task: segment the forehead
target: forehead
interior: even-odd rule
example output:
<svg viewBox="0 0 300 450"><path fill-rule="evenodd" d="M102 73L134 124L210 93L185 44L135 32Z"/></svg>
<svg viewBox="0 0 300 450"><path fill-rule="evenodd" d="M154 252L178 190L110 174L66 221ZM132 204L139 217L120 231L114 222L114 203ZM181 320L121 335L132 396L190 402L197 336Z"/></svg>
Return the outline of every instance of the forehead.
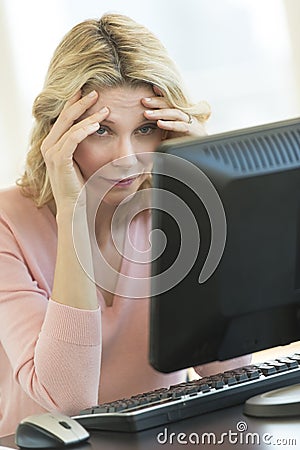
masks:
<svg viewBox="0 0 300 450"><path fill-rule="evenodd" d="M111 112L116 112L119 110L130 110L134 109L141 110L145 110L145 107L141 104L141 99L145 97L153 96L154 93L151 87L144 85L146 86L130 87L128 86L112 88L105 89L101 91L98 91L99 95L97 102L92 109L94 110L100 108L104 106L108 106Z"/></svg>

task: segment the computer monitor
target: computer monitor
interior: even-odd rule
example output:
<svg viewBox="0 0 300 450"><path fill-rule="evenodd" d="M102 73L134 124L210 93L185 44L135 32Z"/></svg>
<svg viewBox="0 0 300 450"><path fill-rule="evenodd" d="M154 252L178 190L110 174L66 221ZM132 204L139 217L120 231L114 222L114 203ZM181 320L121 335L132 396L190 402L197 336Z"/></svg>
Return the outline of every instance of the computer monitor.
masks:
<svg viewBox="0 0 300 450"><path fill-rule="evenodd" d="M164 142L160 147L153 167L152 254L150 325L150 362L155 369L165 373L213 361L228 359L300 340L300 256L299 245L300 231L299 216L300 194L300 118L193 139L183 138Z"/></svg>

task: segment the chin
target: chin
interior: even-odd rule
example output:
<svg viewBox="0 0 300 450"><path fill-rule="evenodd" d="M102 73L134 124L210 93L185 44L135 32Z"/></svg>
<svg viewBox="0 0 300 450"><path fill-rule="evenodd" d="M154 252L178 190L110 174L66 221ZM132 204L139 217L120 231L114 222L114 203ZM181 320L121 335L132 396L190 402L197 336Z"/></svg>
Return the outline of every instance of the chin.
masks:
<svg viewBox="0 0 300 450"><path fill-rule="evenodd" d="M113 206L117 206L121 204L129 203L133 198L137 191L136 189L124 192L114 192L114 190L112 190L108 193L107 193L103 199L103 202L108 205Z"/></svg>

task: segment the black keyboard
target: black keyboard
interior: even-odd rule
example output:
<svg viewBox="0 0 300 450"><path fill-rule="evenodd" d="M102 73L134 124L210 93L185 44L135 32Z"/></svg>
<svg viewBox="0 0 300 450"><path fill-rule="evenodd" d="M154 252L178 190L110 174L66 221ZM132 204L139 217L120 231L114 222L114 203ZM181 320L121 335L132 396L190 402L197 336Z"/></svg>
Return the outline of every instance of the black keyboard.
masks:
<svg viewBox="0 0 300 450"><path fill-rule="evenodd" d="M169 388L164 388L103 404L84 410L77 415L72 417L89 430L135 432L166 424L243 403L250 397L274 389L295 384L300 382L300 352L290 356L255 365L249 365L200 379L174 385Z"/></svg>

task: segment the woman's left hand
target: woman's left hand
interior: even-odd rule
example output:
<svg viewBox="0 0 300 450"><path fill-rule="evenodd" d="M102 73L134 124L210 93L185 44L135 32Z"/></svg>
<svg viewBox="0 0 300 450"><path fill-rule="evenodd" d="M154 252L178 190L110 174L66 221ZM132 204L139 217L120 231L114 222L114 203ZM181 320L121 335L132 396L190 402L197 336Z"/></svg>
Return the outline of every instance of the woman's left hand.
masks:
<svg viewBox="0 0 300 450"><path fill-rule="evenodd" d="M188 114L180 110L181 109L170 108L163 96L156 96L142 99L142 103L148 109L144 112L144 116L149 120L156 120L159 128L166 131L167 138L171 138L183 136L203 136L207 135L204 124ZM207 111L203 112L207 114Z"/></svg>

